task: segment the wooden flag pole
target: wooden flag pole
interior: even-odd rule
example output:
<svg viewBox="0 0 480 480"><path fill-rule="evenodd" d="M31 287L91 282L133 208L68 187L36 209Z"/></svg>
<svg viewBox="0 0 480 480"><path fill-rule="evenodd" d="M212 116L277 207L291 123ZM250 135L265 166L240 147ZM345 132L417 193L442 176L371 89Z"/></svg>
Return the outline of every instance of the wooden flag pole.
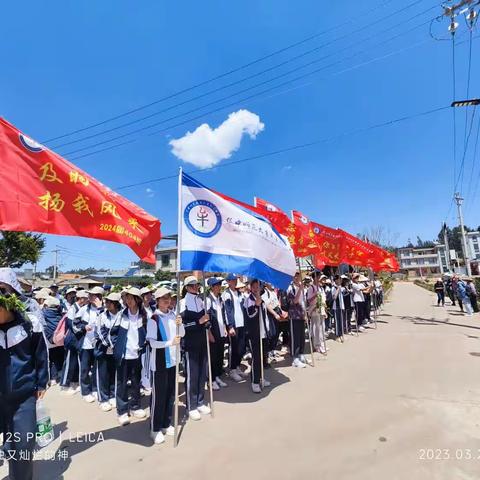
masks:
<svg viewBox="0 0 480 480"><path fill-rule="evenodd" d="M214 406L212 378L211 359L210 344L209 337L208 332L209 334L209 328L205 329L207 348L207 360L209 391L210 405L212 418L214 418ZM204 308L205 314L207 313L206 296L206 285L205 281L204 272L202 272L203 299L204 304Z"/></svg>
<svg viewBox="0 0 480 480"><path fill-rule="evenodd" d="M300 260L297 256L297 264L300 276L301 282L301 287L303 291L304 307L304 319L306 320L309 339L310 348L311 352L312 367L316 366L315 365L314 351L311 334L311 326L309 317L307 309L307 302L306 295L303 283L303 276L300 264ZM325 344L325 351L326 349L326 342ZM293 356L293 351L292 354Z"/></svg>

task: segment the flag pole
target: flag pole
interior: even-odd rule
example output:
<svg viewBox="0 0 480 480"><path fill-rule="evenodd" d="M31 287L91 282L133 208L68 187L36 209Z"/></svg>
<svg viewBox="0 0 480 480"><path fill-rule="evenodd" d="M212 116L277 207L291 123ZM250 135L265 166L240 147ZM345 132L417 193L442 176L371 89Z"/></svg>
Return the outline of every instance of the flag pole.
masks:
<svg viewBox="0 0 480 480"><path fill-rule="evenodd" d="M260 348L261 370L261 379L260 384L263 388L264 382L264 366L263 361L264 363L263 348L262 328L263 318L263 310L261 302L259 308L259 338ZM257 299L261 301L261 283L262 282L258 281L258 295ZM265 337L266 335L266 330L264 325ZM253 355L252 357L252 369L253 367Z"/></svg>
<svg viewBox="0 0 480 480"><path fill-rule="evenodd" d="M208 373L209 389L209 393L211 413L212 418L214 418L214 405L213 394L212 377L211 360L210 343L208 334L210 329L206 328L205 330L207 349L207 363ZM204 311L207 315L206 294L206 285L204 273L202 270L203 301L204 305Z"/></svg>
<svg viewBox="0 0 480 480"><path fill-rule="evenodd" d="M374 324L374 328L377 329L377 317L376 313L375 296L375 286L374 289L372 291L371 297L373 300L373 314ZM369 272L370 278L374 287L374 275L373 268L371 267L369 267Z"/></svg>
<svg viewBox="0 0 480 480"><path fill-rule="evenodd" d="M176 314L176 318L178 318L180 311L180 302L181 298L180 285L180 256L181 234L182 230L181 225L181 211L182 207L181 202L182 172L182 168L179 169L178 192L178 212L177 227L178 231L177 246L177 261L176 270L177 292ZM174 415L174 448L176 448L178 444L178 426L179 380L180 347L180 345L176 345L176 359L175 382L175 392ZM176 335L179 336L179 326L176 324Z"/></svg>
<svg viewBox="0 0 480 480"><path fill-rule="evenodd" d="M307 303L305 290L303 284L303 275L301 270L300 261L299 257L297 257L297 264L300 276L302 287L304 303L304 319L306 320L309 339L311 353L312 367L316 366L315 365L314 352L312 340L311 335L311 328L310 321L307 309ZM326 348L326 342L325 344L325 350Z"/></svg>

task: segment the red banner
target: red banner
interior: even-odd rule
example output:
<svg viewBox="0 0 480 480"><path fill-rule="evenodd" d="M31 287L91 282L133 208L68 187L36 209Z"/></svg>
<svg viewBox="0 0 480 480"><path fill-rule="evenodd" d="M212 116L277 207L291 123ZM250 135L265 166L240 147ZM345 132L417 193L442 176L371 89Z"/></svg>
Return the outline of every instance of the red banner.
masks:
<svg viewBox="0 0 480 480"><path fill-rule="evenodd" d="M318 248L315 254L315 260L319 265L324 264L322 265L336 266L342 263L341 252L342 254L342 243L343 235L337 230L311 221L312 228L314 235L314 240L318 247Z"/></svg>
<svg viewBox="0 0 480 480"><path fill-rule="evenodd" d="M155 248L161 238L160 221L123 197L117 194L101 183L63 158L27 137L6 121L0 118L0 157L2 164L2 170L0 178L0 229L8 231L34 231L46 233L86 237L107 240L128 245L142 260L155 264Z"/></svg>
<svg viewBox="0 0 480 480"><path fill-rule="evenodd" d="M254 200L256 211L262 215L269 220L272 224L280 233L284 235L288 235L291 223L291 221L287 214L286 214L280 209L274 205L262 199L255 197Z"/></svg>
<svg viewBox="0 0 480 480"><path fill-rule="evenodd" d="M303 257L314 254L318 249L314 236L312 225L309 219L299 211L292 211L293 222L293 226L290 227L290 234L289 239L290 243L295 242L295 246L294 251L298 257Z"/></svg>
<svg viewBox="0 0 480 480"><path fill-rule="evenodd" d="M343 230L339 229L339 231L343 236L341 257L342 259L342 263L346 263L353 266L374 267L378 260L376 257L376 252L372 245L365 242Z"/></svg>

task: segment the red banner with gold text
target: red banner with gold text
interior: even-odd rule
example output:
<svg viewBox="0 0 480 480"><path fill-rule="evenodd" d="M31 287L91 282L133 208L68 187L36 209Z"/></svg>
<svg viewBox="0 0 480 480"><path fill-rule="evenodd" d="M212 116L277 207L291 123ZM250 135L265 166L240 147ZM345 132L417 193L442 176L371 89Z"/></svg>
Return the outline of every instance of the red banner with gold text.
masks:
<svg viewBox="0 0 480 480"><path fill-rule="evenodd" d="M160 221L131 202L113 191L57 154L27 137L4 119L0 118L0 157L1 165L0 188L0 229L8 231L34 231L53 234L87 237L111 241L127 245L143 260L150 263L155 263L155 248L161 238Z"/></svg>

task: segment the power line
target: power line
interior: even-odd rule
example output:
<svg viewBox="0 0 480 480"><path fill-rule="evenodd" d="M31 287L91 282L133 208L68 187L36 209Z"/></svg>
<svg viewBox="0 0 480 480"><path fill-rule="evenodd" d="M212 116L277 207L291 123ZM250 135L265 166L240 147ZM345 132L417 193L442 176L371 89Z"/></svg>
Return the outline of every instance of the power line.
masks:
<svg viewBox="0 0 480 480"><path fill-rule="evenodd" d="M358 33L400 13L415 4L415 2L408 6L398 10L344 35L323 44L263 70L191 98L175 104L137 119L132 120L99 132L53 146L56 149L107 134L121 129L144 121L182 106L208 96L255 78L284 66L317 51L321 50L326 47ZM284 73L252 86L211 103L207 105L221 101L251 90L260 86L291 74L320 62L343 51L348 50L377 36L381 35L439 7L435 5L378 33L328 54L306 63ZM171 118L163 121L163 122L171 120ZM144 128L151 128L150 125ZM132 134L136 133L138 131L133 131ZM178 115L174 117L178 119ZM113 140L105 140L108 142ZM160 124L157 123L152 126ZM69 153L76 153L76 151Z"/></svg>
<svg viewBox="0 0 480 480"><path fill-rule="evenodd" d="M105 124L145 109L157 104L179 96L223 78L250 67L284 52L306 43L355 21L362 17L370 14L379 9L383 8L394 0L384 0L381 4L337 25L279 49L240 66L225 72L206 80L153 101L117 115L110 117L104 120L73 131L68 132L59 136L53 137L42 142L47 143L79 133ZM414 2L405 7L402 11L414 6L418 2Z"/></svg>
<svg viewBox="0 0 480 480"><path fill-rule="evenodd" d="M255 160L289 152L340 139L348 136L355 135L383 127L420 117L425 116L451 108L450 106L444 106L415 114L402 117L363 128L354 130L330 137L317 140L310 142L292 146L261 154L233 161L220 164L215 166L202 169L195 169L185 173L192 174L230 166ZM178 174L174 174L118 187L115 188L116 191L159 182L171 179L178 178Z"/></svg>
<svg viewBox="0 0 480 480"><path fill-rule="evenodd" d="M202 118L208 115L237 105L253 98L255 98L279 88L315 74L326 69L356 57L365 51L359 51L345 58L337 60L312 71L305 73L256 93L209 111L165 127L160 130L149 133L148 135L154 135L165 132L177 127ZM65 153L64 155L71 155L119 140L129 136L137 134L172 120L183 117L188 114L198 111L220 102L224 101L262 85L295 72L299 69L296 68L273 78L211 102L174 116L117 136L109 139L105 140L71 151ZM428 22L423 23L412 27L374 45L370 49L384 44L423 26ZM88 153L84 155L80 155L72 158L73 161L82 158L104 151L115 148L125 144L123 141L121 144ZM373 35L344 49L351 49L351 47L375 37L377 35ZM323 58L326 58L339 52L335 52ZM398 26L398 24L386 30L387 31ZM317 62L313 61L307 65Z"/></svg>

